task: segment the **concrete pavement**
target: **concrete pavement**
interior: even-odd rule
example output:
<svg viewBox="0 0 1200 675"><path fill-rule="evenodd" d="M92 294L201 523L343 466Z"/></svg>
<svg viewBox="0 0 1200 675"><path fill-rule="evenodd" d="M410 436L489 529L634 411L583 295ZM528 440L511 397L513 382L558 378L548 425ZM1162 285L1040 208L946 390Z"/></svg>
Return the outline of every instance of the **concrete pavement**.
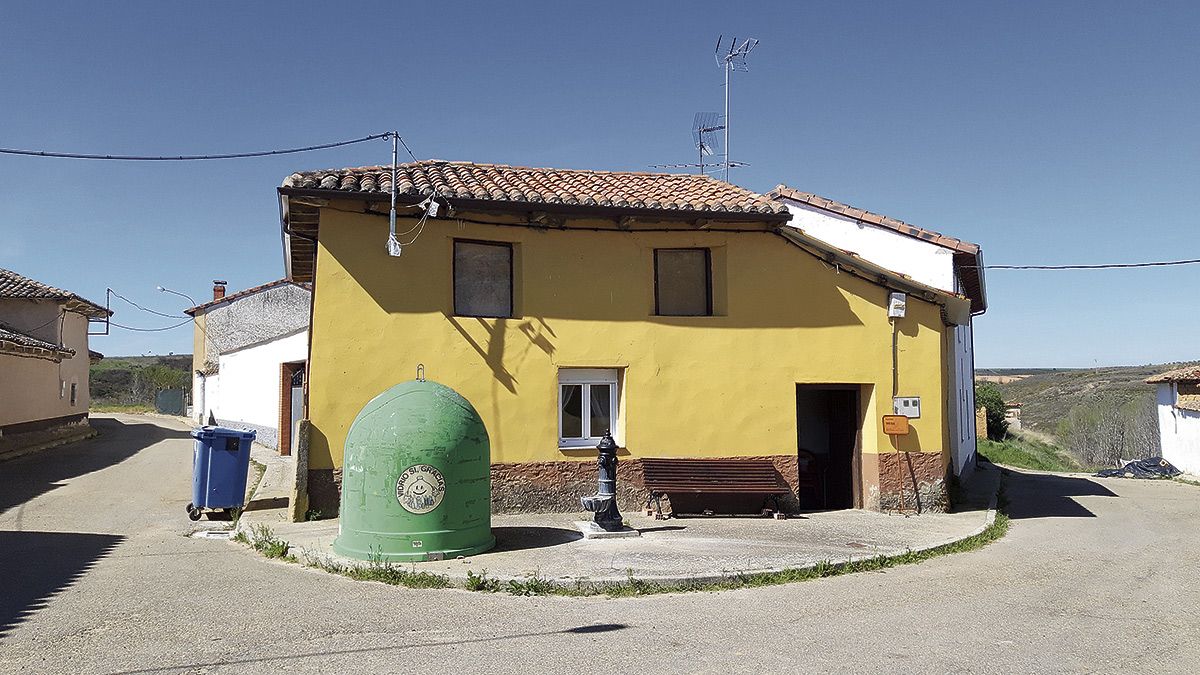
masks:
<svg viewBox="0 0 1200 675"><path fill-rule="evenodd" d="M502 581L535 577L562 585L620 583L633 579L670 583L717 580L731 575L802 568L829 562L838 563L929 549L981 533L994 519L995 494L999 483L999 470L988 465L970 482L965 507L952 514L929 514L911 517L858 510L810 513L780 521L758 517L678 518L660 521L635 513L626 516L631 526L641 531L642 537L625 539L584 540L572 522L591 518L587 513L497 515L491 521L498 545L492 551L466 558L404 564L405 569L448 576L456 585L464 585L470 572ZM290 545L290 552L303 559L316 557L356 566L364 563L336 556L331 548L340 528L337 519L297 523L287 522L287 508L246 511L238 526L248 532L254 525L265 525Z"/></svg>
<svg viewBox="0 0 1200 675"><path fill-rule="evenodd" d="M1200 589L1198 585L1200 488L1176 482L1112 480L1013 472L1007 488L1013 524L1009 536L981 550L888 570L757 589L619 599L509 596L453 590L424 591L360 582L263 559L231 543L191 539L184 509L190 484L190 443L181 424L119 415L98 423L100 438L0 464L0 672L377 672L452 671L530 672L593 669L610 663L614 672L1192 672L1200 658Z"/></svg>

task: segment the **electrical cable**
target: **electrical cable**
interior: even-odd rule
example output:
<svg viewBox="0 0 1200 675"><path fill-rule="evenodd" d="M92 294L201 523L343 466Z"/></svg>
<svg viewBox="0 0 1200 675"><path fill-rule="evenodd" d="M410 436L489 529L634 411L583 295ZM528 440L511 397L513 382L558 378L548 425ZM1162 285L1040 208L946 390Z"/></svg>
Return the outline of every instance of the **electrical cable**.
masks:
<svg viewBox="0 0 1200 675"><path fill-rule="evenodd" d="M195 161L248 158L292 154L339 147L390 137L395 132L387 132L344 141L294 148L263 151L202 155L153 156L129 155L93 154L66 152L38 151L8 148L0 148L0 154L75 159L129 161Z"/></svg>
<svg viewBox="0 0 1200 675"><path fill-rule="evenodd" d="M112 293L112 295L121 299L133 306L143 311L163 317L175 319L183 319L187 317L159 312L142 306L111 289L107 289Z"/></svg>
<svg viewBox="0 0 1200 675"><path fill-rule="evenodd" d="M157 328L143 328L127 326L110 321L108 325L127 330L139 332L160 332L177 328L192 322L192 318L174 325Z"/></svg>
<svg viewBox="0 0 1200 675"><path fill-rule="evenodd" d="M1069 265L984 265L984 269L1035 270L1077 270L1138 268L1172 266L1200 264L1200 259L1185 259L1183 260L1143 262L1138 263L1077 264Z"/></svg>

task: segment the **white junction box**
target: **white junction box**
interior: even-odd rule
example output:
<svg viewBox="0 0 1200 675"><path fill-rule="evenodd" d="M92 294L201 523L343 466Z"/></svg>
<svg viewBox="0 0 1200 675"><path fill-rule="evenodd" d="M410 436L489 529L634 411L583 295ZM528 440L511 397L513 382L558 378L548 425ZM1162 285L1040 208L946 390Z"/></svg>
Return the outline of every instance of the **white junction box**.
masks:
<svg viewBox="0 0 1200 675"><path fill-rule="evenodd" d="M921 401L919 396L898 396L893 398L893 406L894 414L898 415L902 415L911 419L917 419L921 416L920 411Z"/></svg>
<svg viewBox="0 0 1200 675"><path fill-rule="evenodd" d="M906 311L906 294L899 292L891 292L889 295L888 310L888 318L901 318L905 317Z"/></svg>

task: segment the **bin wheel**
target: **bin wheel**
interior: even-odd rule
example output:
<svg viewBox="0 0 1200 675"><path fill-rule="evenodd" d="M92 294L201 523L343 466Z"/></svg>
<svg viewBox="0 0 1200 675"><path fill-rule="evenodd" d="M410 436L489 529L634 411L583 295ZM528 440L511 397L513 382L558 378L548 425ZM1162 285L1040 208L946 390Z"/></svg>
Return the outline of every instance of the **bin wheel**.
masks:
<svg viewBox="0 0 1200 675"><path fill-rule="evenodd" d="M193 521L198 521L201 517L202 513L200 509L195 507L192 503L189 503L186 508L188 515L189 519Z"/></svg>

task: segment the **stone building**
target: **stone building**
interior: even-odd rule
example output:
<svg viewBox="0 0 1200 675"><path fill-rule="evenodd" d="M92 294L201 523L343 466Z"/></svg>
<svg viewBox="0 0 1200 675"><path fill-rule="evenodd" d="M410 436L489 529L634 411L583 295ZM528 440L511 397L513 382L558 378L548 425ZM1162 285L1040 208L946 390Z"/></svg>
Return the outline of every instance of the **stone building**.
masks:
<svg viewBox="0 0 1200 675"><path fill-rule="evenodd" d="M193 417L202 424L211 419L222 425L256 430L258 442L288 455L293 451L296 424L302 417L303 389L308 351L308 330L311 293L307 285L278 280L227 295L225 282L214 281L212 301L185 310L194 320L193 385Z"/></svg>

